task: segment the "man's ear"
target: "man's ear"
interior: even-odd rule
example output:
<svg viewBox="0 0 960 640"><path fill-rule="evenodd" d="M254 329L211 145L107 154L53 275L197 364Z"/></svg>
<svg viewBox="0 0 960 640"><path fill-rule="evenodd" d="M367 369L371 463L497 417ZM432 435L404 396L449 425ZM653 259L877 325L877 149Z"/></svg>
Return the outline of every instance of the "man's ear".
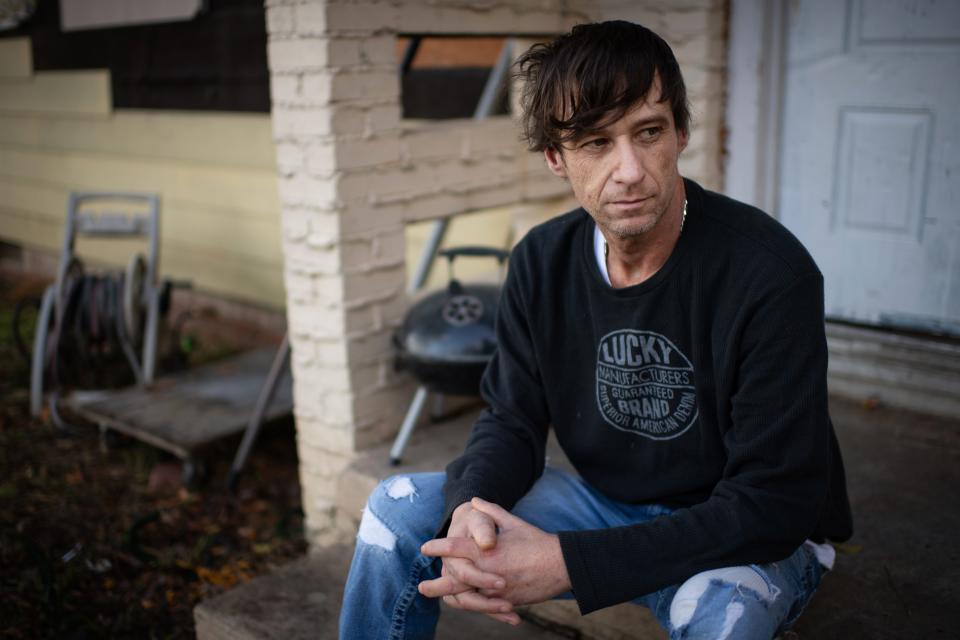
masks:
<svg viewBox="0 0 960 640"><path fill-rule="evenodd" d="M565 166L561 150L553 147L549 147L544 150L544 156L548 167L552 173L559 177L563 178L567 177Z"/></svg>
<svg viewBox="0 0 960 640"><path fill-rule="evenodd" d="M679 144L678 152L683 152L685 149L689 141L689 132L685 130L681 131L678 131L678 146Z"/></svg>

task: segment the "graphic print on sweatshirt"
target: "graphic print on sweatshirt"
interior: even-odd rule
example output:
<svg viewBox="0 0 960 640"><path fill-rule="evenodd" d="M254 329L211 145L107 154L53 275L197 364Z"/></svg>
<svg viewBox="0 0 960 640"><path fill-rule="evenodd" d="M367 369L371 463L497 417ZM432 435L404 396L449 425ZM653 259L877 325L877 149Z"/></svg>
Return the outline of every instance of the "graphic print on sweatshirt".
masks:
<svg viewBox="0 0 960 640"><path fill-rule="evenodd" d="M598 408L607 422L618 429L656 440L666 440L681 436L696 421L698 414L694 384L694 371L690 360L666 337L655 332L624 329L609 333L601 339L598 347L596 375Z"/></svg>

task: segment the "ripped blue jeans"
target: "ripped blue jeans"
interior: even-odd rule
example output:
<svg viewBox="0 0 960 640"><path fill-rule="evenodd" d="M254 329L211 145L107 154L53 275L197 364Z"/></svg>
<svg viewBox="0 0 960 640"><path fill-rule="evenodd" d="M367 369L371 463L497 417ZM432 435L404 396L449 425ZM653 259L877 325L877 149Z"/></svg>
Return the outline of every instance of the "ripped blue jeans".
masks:
<svg viewBox="0 0 960 640"><path fill-rule="evenodd" d="M382 482L370 496L360 525L355 553L345 589L340 621L340 639L365 638L416 639L433 637L440 610L438 600L422 597L416 588L419 582L439 576L440 561L419 554L421 544L434 536L443 512L443 472L395 476ZM698 574L683 582L637 598L634 602L650 609L672 639L749 640L770 640L794 623L816 590L824 570L812 552L803 546L782 561L767 564L724 568ZM548 532L613 527L646 521L670 512L669 508L653 505L626 505L606 498L576 476L548 467L539 481L512 510L515 515Z"/></svg>

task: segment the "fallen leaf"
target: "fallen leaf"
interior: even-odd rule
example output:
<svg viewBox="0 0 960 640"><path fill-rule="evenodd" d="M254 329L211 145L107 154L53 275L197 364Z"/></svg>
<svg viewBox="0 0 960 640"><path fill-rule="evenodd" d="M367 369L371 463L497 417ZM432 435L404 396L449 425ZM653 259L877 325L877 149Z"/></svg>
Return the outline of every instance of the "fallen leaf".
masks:
<svg viewBox="0 0 960 640"><path fill-rule="evenodd" d="M832 545L838 552L844 555L854 555L859 553L863 550L863 546L859 544L843 543L839 543L833 542Z"/></svg>

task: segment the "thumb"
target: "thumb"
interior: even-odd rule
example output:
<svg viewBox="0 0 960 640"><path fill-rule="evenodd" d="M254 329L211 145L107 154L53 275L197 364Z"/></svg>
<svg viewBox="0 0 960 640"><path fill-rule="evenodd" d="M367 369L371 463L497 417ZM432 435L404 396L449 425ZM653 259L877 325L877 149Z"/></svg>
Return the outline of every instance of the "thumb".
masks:
<svg viewBox="0 0 960 640"><path fill-rule="evenodd" d="M474 509L491 517L499 528L503 530L511 529L526 522L515 516L495 503L488 502L478 497L473 497L471 504Z"/></svg>
<svg viewBox="0 0 960 640"><path fill-rule="evenodd" d="M474 512L470 520L469 529L469 534L480 548L480 549L487 550L495 548L497 539L496 526L495 520L485 513L477 510L474 506Z"/></svg>

